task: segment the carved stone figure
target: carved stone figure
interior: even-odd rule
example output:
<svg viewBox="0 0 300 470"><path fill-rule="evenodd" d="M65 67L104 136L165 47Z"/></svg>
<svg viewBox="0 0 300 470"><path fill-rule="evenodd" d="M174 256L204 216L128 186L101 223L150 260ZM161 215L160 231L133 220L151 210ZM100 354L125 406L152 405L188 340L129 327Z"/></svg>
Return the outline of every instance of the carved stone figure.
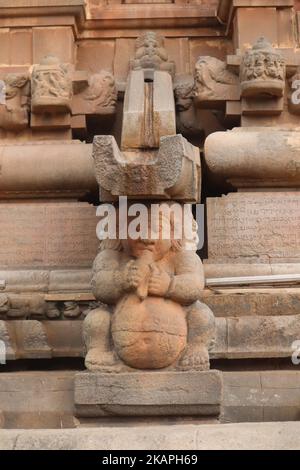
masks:
<svg viewBox="0 0 300 470"><path fill-rule="evenodd" d="M214 337L215 325L213 313L207 306L199 301L204 285L203 266L194 249L190 250L185 240L174 238L175 221L169 223L169 217L161 216L158 230L159 236L153 235L146 238L119 240L106 240L102 242L100 252L94 262L92 286L95 297L111 307L95 309L88 314L84 322L84 338L87 349L85 364L88 369L112 372L121 371L129 367L135 369L159 369L169 367L185 370L205 370L209 368L208 348ZM170 239L162 237L164 223L172 226Z"/></svg>
<svg viewBox="0 0 300 470"><path fill-rule="evenodd" d="M252 49L245 52L240 68L241 94L244 97L254 97L266 94L267 95L281 97L283 93L285 82L285 65L284 60L280 52L276 51L268 41L263 36L257 40Z"/></svg>
<svg viewBox="0 0 300 470"><path fill-rule="evenodd" d="M149 69L165 71L169 72L173 76L175 72L175 63L168 60L168 54L164 46L164 38L154 32L148 31L137 38L136 42L136 46L135 59L131 61L131 69L136 70L145 69Z"/></svg>
<svg viewBox="0 0 300 470"><path fill-rule="evenodd" d="M32 112L37 113L37 114L46 112L51 113L67 113L71 111L72 89L72 78L69 64L62 64L57 57L49 55L44 58L39 65L33 67L31 82L32 90L32 97L31 106Z"/></svg>
<svg viewBox="0 0 300 470"><path fill-rule="evenodd" d="M239 77L226 69L226 63L214 57L206 56L200 56L197 61L195 67L195 73L194 77L195 81L195 100L200 105L202 104L208 107L210 103L214 106L216 101L222 101L226 100L239 99Z"/></svg>
<svg viewBox="0 0 300 470"><path fill-rule="evenodd" d="M29 126L29 117L28 113L30 89L29 82L29 76L25 73L8 73L2 82L2 98L0 106L0 128L5 129L3 130L18 132Z"/></svg>

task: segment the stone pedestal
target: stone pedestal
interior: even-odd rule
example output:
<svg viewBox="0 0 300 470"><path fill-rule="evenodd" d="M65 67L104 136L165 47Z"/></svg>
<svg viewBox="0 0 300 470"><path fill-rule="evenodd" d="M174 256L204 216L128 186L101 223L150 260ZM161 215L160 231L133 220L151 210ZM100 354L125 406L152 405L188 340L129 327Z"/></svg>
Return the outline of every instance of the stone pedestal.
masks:
<svg viewBox="0 0 300 470"><path fill-rule="evenodd" d="M203 372L175 372L171 371L153 372L147 371L122 373L118 374L83 372L77 373L75 377L75 407L77 416L84 418L93 418L109 416L191 416L202 416L218 418L221 410L222 394L222 376L220 371L212 370Z"/></svg>

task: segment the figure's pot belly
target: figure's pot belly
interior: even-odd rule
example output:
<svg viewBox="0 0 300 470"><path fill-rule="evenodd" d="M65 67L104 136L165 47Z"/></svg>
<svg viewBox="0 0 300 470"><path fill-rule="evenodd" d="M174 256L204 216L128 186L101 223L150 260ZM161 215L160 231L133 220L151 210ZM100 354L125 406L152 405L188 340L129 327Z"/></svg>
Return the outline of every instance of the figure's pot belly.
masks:
<svg viewBox="0 0 300 470"><path fill-rule="evenodd" d="M129 366L140 369L157 369L166 367L174 363L187 344L187 330L186 315L184 309L178 304L170 300L156 297L149 297L141 301L136 295L131 294L117 304L112 320L112 335L115 349L120 358Z"/></svg>

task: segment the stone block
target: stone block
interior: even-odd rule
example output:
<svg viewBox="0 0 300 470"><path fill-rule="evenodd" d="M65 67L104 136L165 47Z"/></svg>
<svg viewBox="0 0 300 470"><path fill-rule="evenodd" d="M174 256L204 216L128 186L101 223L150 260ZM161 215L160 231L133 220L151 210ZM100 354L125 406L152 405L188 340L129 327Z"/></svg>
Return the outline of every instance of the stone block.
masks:
<svg viewBox="0 0 300 470"><path fill-rule="evenodd" d="M259 36L264 36L272 43L278 43L277 28L277 14L276 7L251 8L249 4L249 8L238 8L236 13L235 26L236 48L243 50L256 41Z"/></svg>
<svg viewBox="0 0 300 470"><path fill-rule="evenodd" d="M216 370L211 370L206 372L178 372L164 371L152 372L148 371L123 373L118 374L82 372L75 375L75 406L77 416L86 417L99 417L115 415L124 416L188 415L201 416L219 416L222 399L222 374Z"/></svg>
<svg viewBox="0 0 300 470"><path fill-rule="evenodd" d="M53 27L42 27L33 28L33 64L39 64L44 57L48 55L57 56L61 62L69 63L73 64L74 62L75 45L73 32L71 27L57 26Z"/></svg>
<svg viewBox="0 0 300 470"><path fill-rule="evenodd" d="M261 317L253 317L231 318L227 318L228 350L226 356L230 358L273 357L291 357L293 352L292 343L300 338L300 330L299 321L300 315L283 316L277 317L273 316Z"/></svg>
<svg viewBox="0 0 300 470"><path fill-rule="evenodd" d="M6 291L8 292L12 291L17 292L32 292L37 291L42 292L46 292L48 288L49 284L49 271L41 269L30 270L8 270L10 269L4 270L3 267L0 273L0 278L5 280L6 284Z"/></svg>
<svg viewBox="0 0 300 470"><path fill-rule="evenodd" d="M0 340L4 341L6 348L6 361L18 359L42 359L56 357L82 357L84 354L84 348L82 336L82 321L77 321L64 319L54 320L32 320L30 319L20 320L11 319L7 321L0 320ZM66 331L69 332L66 338Z"/></svg>
<svg viewBox="0 0 300 470"><path fill-rule="evenodd" d="M224 386L224 405L223 409L222 422L265 421L298 421L300 414L300 406L299 381L300 375L299 371L286 371L282 370L268 371L264 371L223 372Z"/></svg>
<svg viewBox="0 0 300 470"><path fill-rule="evenodd" d="M129 65L130 59L134 56L135 44L135 39L131 38L116 38L115 45L115 51L114 62L113 66L114 74L118 83L119 87L124 93L127 80L129 69Z"/></svg>
<svg viewBox="0 0 300 470"><path fill-rule="evenodd" d="M115 48L115 40L104 40L84 41L84 40L79 42L77 50L77 59L76 68L79 70L84 70L90 73L97 73L103 69L107 71L113 71L113 63Z"/></svg>
<svg viewBox="0 0 300 470"><path fill-rule="evenodd" d="M0 64L2 65L6 64L4 65L10 64L10 33L9 28L1 28L0 33L0 37L2 48L1 46L0 57Z"/></svg>
<svg viewBox="0 0 300 470"><path fill-rule="evenodd" d="M204 291L202 301L210 307L216 317L263 316L274 315L272 316L293 315L299 314L300 308L300 289L296 287L294 288L251 288L229 289L208 289Z"/></svg>
<svg viewBox="0 0 300 470"><path fill-rule="evenodd" d="M281 98L265 99L260 98L258 99L251 99L243 98L241 105L241 111L242 115L247 116L259 116L263 115L266 116L279 115L283 111L284 105L284 101L282 97Z"/></svg>
<svg viewBox="0 0 300 470"><path fill-rule="evenodd" d="M179 74L183 74L190 73L189 47L189 38L183 37L185 38L165 38L165 46L167 51L169 55L169 59L175 62L176 68L176 72Z"/></svg>
<svg viewBox="0 0 300 470"><path fill-rule="evenodd" d="M268 263L260 262L258 259L257 262L249 263L249 260L240 259L236 260L232 259L229 264L226 259L221 262L208 260L204 260L204 267L206 278L216 278L242 276L260 276L288 274L299 274L300 270L300 263L295 262L291 263L278 261L270 259ZM288 292L292 293L291 287ZM242 292L246 292L244 288ZM253 288L251 292L254 292Z"/></svg>
<svg viewBox="0 0 300 470"><path fill-rule="evenodd" d="M73 408L73 382L74 372L70 371L27 371L25 372L2 372L0 375L0 396L4 422L2 427L9 428L24 428L22 429L74 427Z"/></svg>
<svg viewBox="0 0 300 470"><path fill-rule="evenodd" d="M69 129L71 126L71 116L68 114L48 114L50 113L38 114L32 113L30 123L31 128L37 130L52 130Z"/></svg>
<svg viewBox="0 0 300 470"><path fill-rule="evenodd" d="M25 65L31 66L32 62L32 31L29 29L17 29L11 31L10 36L10 64Z"/></svg>
<svg viewBox="0 0 300 470"><path fill-rule="evenodd" d="M144 70L132 70L129 75L125 94L124 103L122 136L121 149L148 148L158 148L161 136L176 135L175 108L175 104L172 83L172 78L168 72L160 71L154 71L151 79L146 78Z"/></svg>

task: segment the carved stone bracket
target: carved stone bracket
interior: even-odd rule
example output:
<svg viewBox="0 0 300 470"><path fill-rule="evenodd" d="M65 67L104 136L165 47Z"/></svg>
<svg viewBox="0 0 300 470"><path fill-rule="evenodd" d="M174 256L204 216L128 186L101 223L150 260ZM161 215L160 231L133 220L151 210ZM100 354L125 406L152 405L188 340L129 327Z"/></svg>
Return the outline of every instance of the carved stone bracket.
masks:
<svg viewBox="0 0 300 470"><path fill-rule="evenodd" d="M142 154L132 151L120 151L113 136L96 136L94 140L93 154L96 176L100 189L100 200L105 201L111 201L122 195L132 198L154 198L183 200L191 202L199 202L200 193L201 169L200 165L199 150L180 135L161 137L159 150L146 152Z"/></svg>

